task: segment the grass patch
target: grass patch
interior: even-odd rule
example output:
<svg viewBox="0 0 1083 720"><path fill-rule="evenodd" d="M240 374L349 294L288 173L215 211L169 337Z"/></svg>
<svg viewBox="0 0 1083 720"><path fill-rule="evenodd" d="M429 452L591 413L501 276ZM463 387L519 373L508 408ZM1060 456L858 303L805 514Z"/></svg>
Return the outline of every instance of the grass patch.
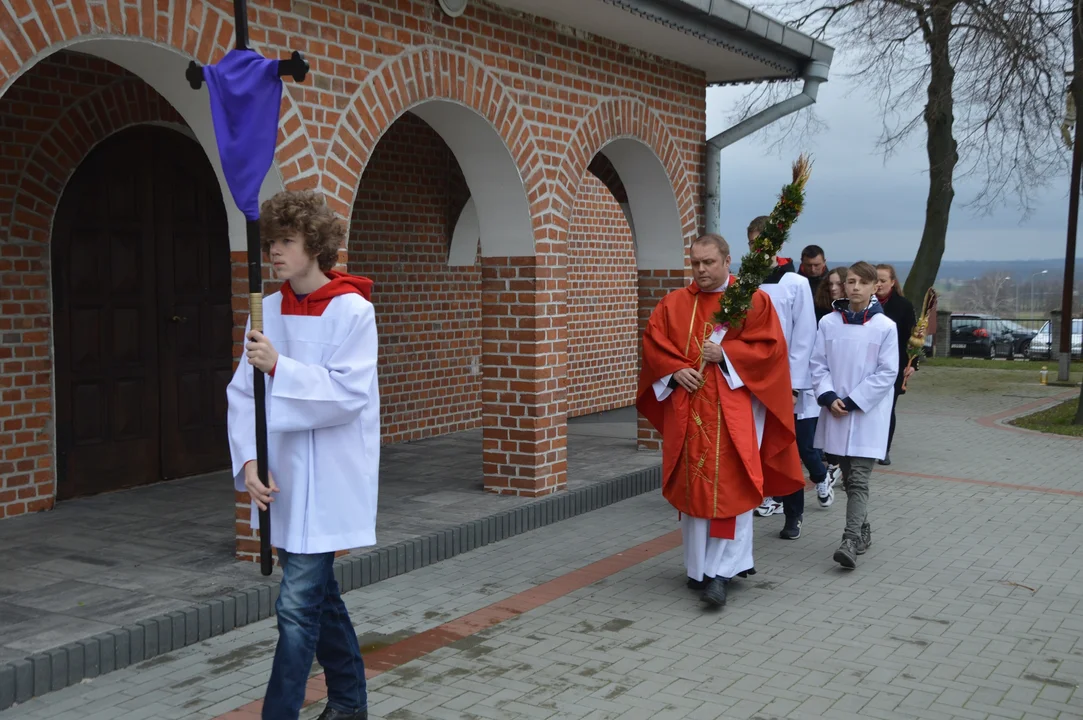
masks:
<svg viewBox="0 0 1083 720"><path fill-rule="evenodd" d="M1083 425L1074 425L1073 423L1080 399L1075 398L1059 404L1051 408L1011 420L1008 424L1027 429L1041 432L1080 437L1083 437Z"/></svg>
<svg viewBox="0 0 1083 720"><path fill-rule="evenodd" d="M1051 376L1055 379L1058 370L1057 361L1011 361L1004 359L988 360L979 358L938 357L934 358L925 358L920 361L922 366L937 367L951 367L1024 371L1038 373L1042 366L1046 367ZM1070 374L1083 373L1083 362L1075 361L1070 364Z"/></svg>

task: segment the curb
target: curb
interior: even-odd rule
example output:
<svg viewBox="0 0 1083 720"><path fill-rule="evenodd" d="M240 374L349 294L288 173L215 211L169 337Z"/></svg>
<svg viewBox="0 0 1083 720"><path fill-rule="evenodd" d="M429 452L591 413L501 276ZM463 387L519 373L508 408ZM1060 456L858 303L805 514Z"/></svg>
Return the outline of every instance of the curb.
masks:
<svg viewBox="0 0 1083 720"><path fill-rule="evenodd" d="M28 700L157 657L273 616L280 583L263 584L125 626L0 666L0 711ZM335 560L333 572L343 593L416 570L466 552L580 515L661 488L661 465L656 466L583 487L548 496L516 508L417 537L359 555L344 556Z"/></svg>

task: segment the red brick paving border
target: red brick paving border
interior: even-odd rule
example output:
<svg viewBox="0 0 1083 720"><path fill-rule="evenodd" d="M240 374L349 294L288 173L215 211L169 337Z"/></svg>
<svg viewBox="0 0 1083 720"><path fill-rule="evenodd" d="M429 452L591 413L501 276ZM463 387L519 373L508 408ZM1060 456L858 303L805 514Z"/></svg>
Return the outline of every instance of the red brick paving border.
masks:
<svg viewBox="0 0 1083 720"><path fill-rule="evenodd" d="M485 629L542 606L553 600L676 548L681 545L681 532L676 530L625 550L426 631L365 655L366 677L371 678L398 667ZM262 700L258 700L216 718L216 720L250 720L261 717ZM324 677L321 673L308 680L305 705L327 698Z"/></svg>

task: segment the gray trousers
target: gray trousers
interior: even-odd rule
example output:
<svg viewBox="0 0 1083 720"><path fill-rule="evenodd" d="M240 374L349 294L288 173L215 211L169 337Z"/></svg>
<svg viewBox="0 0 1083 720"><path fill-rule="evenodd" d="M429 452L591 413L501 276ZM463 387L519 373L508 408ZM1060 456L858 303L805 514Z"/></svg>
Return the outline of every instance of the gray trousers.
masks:
<svg viewBox="0 0 1083 720"><path fill-rule="evenodd" d="M842 457L840 464L844 478L844 488L847 494L846 523L843 537L856 541L860 539L860 533L862 525L867 522L867 516L869 493L869 482L875 462L874 458Z"/></svg>

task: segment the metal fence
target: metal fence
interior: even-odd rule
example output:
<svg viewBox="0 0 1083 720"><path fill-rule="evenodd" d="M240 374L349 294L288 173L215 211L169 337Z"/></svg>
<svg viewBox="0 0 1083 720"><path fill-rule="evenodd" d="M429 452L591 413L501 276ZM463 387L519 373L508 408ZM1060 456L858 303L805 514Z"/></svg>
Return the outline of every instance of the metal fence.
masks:
<svg viewBox="0 0 1083 720"><path fill-rule="evenodd" d="M951 357L1001 358L1015 360L1048 360L1053 357L1051 321L1047 318L1011 318L965 313L952 313L951 320L949 350ZM1072 355L1075 359L1083 356L1083 319L1073 319ZM926 338L926 353L931 354L935 342L933 338ZM937 333L944 332L939 327Z"/></svg>

